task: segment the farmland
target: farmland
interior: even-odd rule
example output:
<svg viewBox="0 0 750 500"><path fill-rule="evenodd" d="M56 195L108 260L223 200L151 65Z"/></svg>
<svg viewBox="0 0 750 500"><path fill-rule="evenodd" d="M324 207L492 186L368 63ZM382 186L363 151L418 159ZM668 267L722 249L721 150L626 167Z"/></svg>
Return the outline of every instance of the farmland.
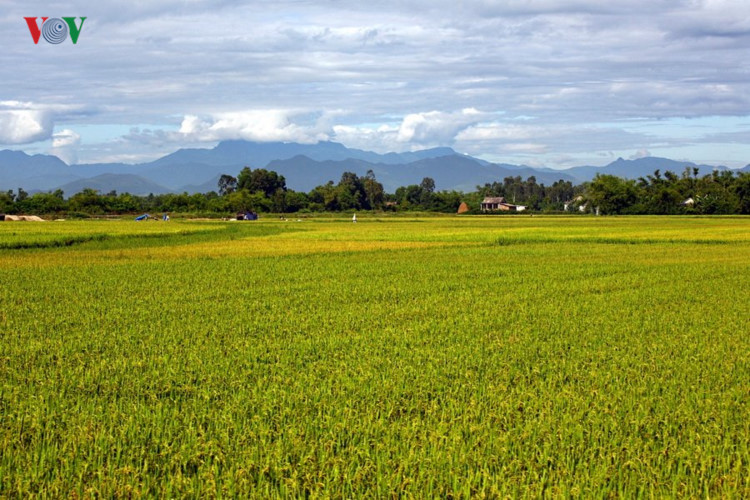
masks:
<svg viewBox="0 0 750 500"><path fill-rule="evenodd" d="M363 218L356 224L344 219L238 222L182 221L137 223L130 220L0 224L0 497L181 496L463 497L474 496L750 497L750 222L749 218L613 217L521 217Z"/></svg>

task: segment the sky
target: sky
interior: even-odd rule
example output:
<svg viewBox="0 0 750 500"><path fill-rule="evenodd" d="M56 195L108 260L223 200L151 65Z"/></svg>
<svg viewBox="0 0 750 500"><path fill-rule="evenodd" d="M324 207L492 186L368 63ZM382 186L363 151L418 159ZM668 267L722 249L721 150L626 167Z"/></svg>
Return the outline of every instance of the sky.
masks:
<svg viewBox="0 0 750 500"><path fill-rule="evenodd" d="M56 155L69 163L149 161L184 147L210 148L224 139L313 143L328 140L375 152L400 152L443 146L491 161L561 168L583 165L605 165L616 159L656 156L738 168L750 163L750 7L745 0L487 0L251 1L68 1L0 0L0 148ZM42 36L36 45L24 17L33 17L42 31L41 18L75 17L81 32L75 45L69 32L60 44L48 43Z"/></svg>

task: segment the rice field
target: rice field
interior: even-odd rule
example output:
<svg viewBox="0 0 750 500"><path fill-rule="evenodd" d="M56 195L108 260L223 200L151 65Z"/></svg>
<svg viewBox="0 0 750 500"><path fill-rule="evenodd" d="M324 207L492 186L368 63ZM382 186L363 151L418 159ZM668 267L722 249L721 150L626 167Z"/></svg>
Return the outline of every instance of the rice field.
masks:
<svg viewBox="0 0 750 500"><path fill-rule="evenodd" d="M131 220L0 223L0 497L442 497L702 497L748 498L750 490L750 218L611 217L519 217L377 218L242 222L178 221L137 223Z"/></svg>

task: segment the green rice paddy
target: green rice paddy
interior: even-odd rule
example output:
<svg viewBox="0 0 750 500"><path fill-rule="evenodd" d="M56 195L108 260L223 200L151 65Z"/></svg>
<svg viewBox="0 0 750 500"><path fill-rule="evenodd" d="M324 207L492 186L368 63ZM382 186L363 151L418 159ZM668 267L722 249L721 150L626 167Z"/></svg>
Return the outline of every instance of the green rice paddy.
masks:
<svg viewBox="0 0 750 500"><path fill-rule="evenodd" d="M515 217L374 218L244 222L135 221L0 222L0 497L418 497L750 497L750 218L613 217Z"/></svg>

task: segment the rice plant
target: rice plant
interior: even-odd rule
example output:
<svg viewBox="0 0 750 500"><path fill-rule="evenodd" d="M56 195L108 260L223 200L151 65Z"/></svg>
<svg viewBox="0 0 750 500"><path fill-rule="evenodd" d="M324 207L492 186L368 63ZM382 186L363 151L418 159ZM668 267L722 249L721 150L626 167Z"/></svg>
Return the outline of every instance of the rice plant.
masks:
<svg viewBox="0 0 750 500"><path fill-rule="evenodd" d="M138 223L130 221L0 225L0 497L247 496L406 497L748 497L750 488L750 218L704 218L463 217L378 220L374 218L302 221Z"/></svg>

